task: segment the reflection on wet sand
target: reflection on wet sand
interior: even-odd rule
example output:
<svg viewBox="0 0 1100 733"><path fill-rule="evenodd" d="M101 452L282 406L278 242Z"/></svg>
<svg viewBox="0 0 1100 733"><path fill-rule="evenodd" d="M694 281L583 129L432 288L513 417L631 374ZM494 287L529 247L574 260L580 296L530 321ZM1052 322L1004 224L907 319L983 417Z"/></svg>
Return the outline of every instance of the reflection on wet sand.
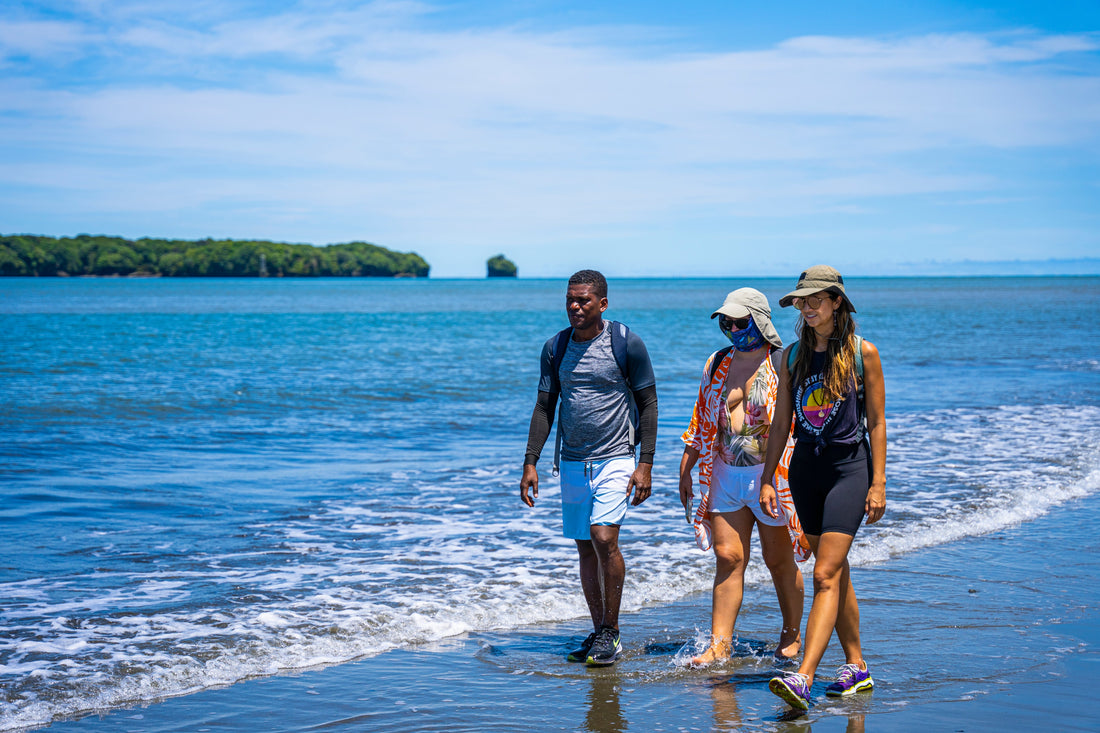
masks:
<svg viewBox="0 0 1100 733"><path fill-rule="evenodd" d="M777 716L777 720L781 722L789 722L802 721L796 730L807 733L812 733L812 724L807 720L803 720L808 715L807 711L788 709ZM865 713L851 713L848 717L845 733L864 733L865 719Z"/></svg>
<svg viewBox="0 0 1100 733"><path fill-rule="evenodd" d="M595 672L589 676L590 686L588 693L586 715L583 730L592 733L624 733L628 727L620 703L621 681L617 675Z"/></svg>
<svg viewBox="0 0 1100 733"><path fill-rule="evenodd" d="M739 730L742 724L741 710L737 699L735 686L731 684L728 675L711 680L710 686L713 714L713 730Z"/></svg>

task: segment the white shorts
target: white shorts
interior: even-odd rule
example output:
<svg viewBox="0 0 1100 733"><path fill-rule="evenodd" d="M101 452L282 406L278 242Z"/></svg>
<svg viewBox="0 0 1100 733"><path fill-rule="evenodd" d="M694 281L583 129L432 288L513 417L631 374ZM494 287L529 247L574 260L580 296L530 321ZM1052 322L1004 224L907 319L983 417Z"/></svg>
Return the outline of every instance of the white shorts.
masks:
<svg viewBox="0 0 1100 733"><path fill-rule="evenodd" d="M786 526L786 520L781 509L779 518L769 517L761 508L759 503L760 481L763 465L743 467L731 466L715 456L711 478L709 501L709 510L713 513L730 513L738 511L743 507L748 507L760 523L769 526Z"/></svg>
<svg viewBox="0 0 1100 733"><path fill-rule="evenodd" d="M559 468L562 504L563 536L576 540L591 540L590 525L621 525L627 512L629 480L635 469L634 457L626 456L593 462L561 461Z"/></svg>

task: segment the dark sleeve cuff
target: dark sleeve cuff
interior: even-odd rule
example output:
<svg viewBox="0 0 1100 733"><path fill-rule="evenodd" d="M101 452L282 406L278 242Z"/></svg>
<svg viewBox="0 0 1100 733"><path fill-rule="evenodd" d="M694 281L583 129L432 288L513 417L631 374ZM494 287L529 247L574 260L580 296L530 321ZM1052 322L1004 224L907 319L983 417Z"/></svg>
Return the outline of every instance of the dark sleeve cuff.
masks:
<svg viewBox="0 0 1100 733"><path fill-rule="evenodd" d="M539 391L536 404L533 410L529 430L529 437L525 452L525 464L535 465L539 459L546 440L549 435L553 420L553 412L557 399L557 394Z"/></svg>
<svg viewBox="0 0 1100 733"><path fill-rule="evenodd" d="M638 408L639 423L637 433L637 442L639 450L639 462L644 462L652 464L656 446L656 438L658 418L657 391L655 385L634 392L635 401Z"/></svg>

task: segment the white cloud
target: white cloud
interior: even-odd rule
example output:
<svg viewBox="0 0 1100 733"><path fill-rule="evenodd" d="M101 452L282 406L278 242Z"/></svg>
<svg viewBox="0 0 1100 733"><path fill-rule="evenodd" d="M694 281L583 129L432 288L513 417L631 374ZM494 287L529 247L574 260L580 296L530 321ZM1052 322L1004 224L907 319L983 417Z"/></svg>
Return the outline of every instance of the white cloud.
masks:
<svg viewBox="0 0 1100 733"><path fill-rule="evenodd" d="M35 58L41 61L69 60L83 48L95 40L95 34L89 32L81 25L73 22L51 21L25 21L0 19L0 61L5 61L17 56L26 56ZM60 54L64 59L55 59Z"/></svg>
<svg viewBox="0 0 1100 733"><path fill-rule="evenodd" d="M483 244L589 242L594 232L636 243L645 233L699 215L735 225L739 217L796 217L844 211L855 217L873 214L875 200L965 192L969 199L1020 198L1021 181L972 163L993 151L1047 148L1081 151L1095 167L1100 119L1100 78L1095 35L965 34L891 38L798 37L764 50L691 53L631 43L633 36L607 28L542 33L514 28L428 30L419 20L433 9L417 3L377 3L357 8L334 2L255 19L227 18L217 4L196 5L185 18L177 5L152 15L133 5L95 7L107 19L87 24L31 22L0 32L3 53L81 54L99 66L98 76L81 79L78 63L64 85L28 70L0 82L0 150L22 149L30 164L0 166L0 186L49 188L49 177L97 181L68 194L70 211L204 212L242 207L235 236L253 236L263 216L295 224L282 239L329 241L345 238ZM109 34L109 48L91 40Z"/></svg>

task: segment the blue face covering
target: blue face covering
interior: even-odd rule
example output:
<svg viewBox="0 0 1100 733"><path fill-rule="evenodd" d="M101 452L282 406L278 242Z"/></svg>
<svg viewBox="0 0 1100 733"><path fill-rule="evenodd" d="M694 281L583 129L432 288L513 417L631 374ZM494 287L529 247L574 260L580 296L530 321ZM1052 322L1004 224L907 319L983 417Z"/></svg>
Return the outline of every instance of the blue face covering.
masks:
<svg viewBox="0 0 1100 733"><path fill-rule="evenodd" d="M765 345L765 339L750 316L749 325L744 329L733 331L722 329L723 332L737 351L742 352L747 352L756 350Z"/></svg>

